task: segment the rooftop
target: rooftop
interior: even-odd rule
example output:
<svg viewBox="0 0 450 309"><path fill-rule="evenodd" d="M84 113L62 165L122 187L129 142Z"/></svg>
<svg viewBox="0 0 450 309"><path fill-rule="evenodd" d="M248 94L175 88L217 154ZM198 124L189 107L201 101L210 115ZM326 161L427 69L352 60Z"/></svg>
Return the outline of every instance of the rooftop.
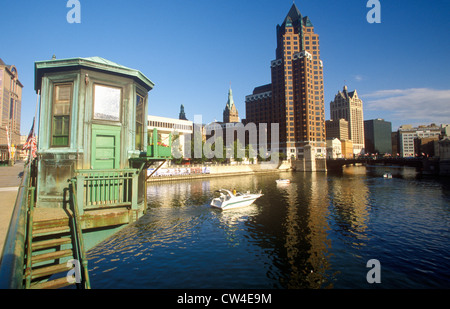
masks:
<svg viewBox="0 0 450 309"><path fill-rule="evenodd" d="M69 70L80 68L86 68L103 71L108 71L114 74L131 77L137 81L149 91L154 87L154 83L138 70L132 69L108 60L100 57L77 58L58 59L54 58L50 60L40 61L35 62L35 90L37 91L41 86L41 79L44 73L49 72Z"/></svg>

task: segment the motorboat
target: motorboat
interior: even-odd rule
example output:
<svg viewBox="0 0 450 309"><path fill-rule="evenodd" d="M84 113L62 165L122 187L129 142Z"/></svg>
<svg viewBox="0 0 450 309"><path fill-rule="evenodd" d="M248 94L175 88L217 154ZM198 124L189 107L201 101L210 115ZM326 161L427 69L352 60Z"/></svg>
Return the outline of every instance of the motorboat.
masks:
<svg viewBox="0 0 450 309"><path fill-rule="evenodd" d="M289 184L290 182L290 180L288 179L277 179L276 182L278 184Z"/></svg>
<svg viewBox="0 0 450 309"><path fill-rule="evenodd" d="M386 173L382 176L385 178L391 179L392 178L392 174L390 173Z"/></svg>
<svg viewBox="0 0 450 309"><path fill-rule="evenodd" d="M213 199L210 204L213 207L218 208L224 210L247 206L251 205L254 201L263 195L261 192L254 194L248 192L246 193L236 192L232 192L226 189L220 189L215 192L220 194L220 196Z"/></svg>

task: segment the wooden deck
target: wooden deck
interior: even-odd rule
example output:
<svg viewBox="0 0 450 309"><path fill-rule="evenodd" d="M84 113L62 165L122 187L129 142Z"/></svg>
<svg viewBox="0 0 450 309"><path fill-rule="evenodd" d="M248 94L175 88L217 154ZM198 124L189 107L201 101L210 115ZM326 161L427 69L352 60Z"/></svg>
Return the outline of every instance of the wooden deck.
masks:
<svg viewBox="0 0 450 309"><path fill-rule="evenodd" d="M80 221L82 229L97 228L120 225L133 222L137 219L127 207L122 207L120 208L113 208L94 210L87 211L81 216ZM34 210L33 220L35 225L46 225L55 228L66 225L69 219L72 214L70 210L59 208L48 208L36 207Z"/></svg>

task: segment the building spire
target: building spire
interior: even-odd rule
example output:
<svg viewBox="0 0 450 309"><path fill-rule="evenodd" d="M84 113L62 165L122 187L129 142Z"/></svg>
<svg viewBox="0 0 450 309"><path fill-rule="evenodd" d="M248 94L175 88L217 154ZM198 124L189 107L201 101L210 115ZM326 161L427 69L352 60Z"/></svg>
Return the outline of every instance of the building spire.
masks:
<svg viewBox="0 0 450 309"><path fill-rule="evenodd" d="M291 17L290 18L293 22L297 20L302 18L302 16L294 1L292 6L289 11L286 17L287 20L287 17Z"/></svg>
<svg viewBox="0 0 450 309"><path fill-rule="evenodd" d="M231 84L230 82L230 87L228 93L228 100L225 108L223 114L223 121L224 123L228 123L239 122L238 112L236 107L234 103L233 95L232 94Z"/></svg>
<svg viewBox="0 0 450 309"><path fill-rule="evenodd" d="M228 94L228 98L227 105L230 110L231 110L232 106L234 105L234 101L232 93L231 85L231 81L230 84L230 86Z"/></svg>
<svg viewBox="0 0 450 309"><path fill-rule="evenodd" d="M184 110L184 106L182 103L180 107L179 119L182 120L187 120Z"/></svg>

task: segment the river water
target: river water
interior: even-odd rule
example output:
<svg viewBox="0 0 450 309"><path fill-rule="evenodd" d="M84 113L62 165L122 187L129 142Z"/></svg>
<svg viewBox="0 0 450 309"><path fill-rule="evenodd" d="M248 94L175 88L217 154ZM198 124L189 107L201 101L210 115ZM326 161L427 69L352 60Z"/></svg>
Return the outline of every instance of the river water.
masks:
<svg viewBox="0 0 450 309"><path fill-rule="evenodd" d="M148 211L138 222L125 228L88 252L91 288L212 289L238 289L345 288L372 289L450 288L450 186L447 179L421 176L412 168L350 167L338 173L302 173L288 172L249 176L224 177L172 182L150 183L148 187ZM209 207L214 191L221 188L235 188L241 192L262 190L263 196L252 205L241 209L222 211ZM277 178L290 178L292 183L287 185L275 184ZM381 283L368 283L368 272ZM381 177L386 170L393 174L392 180ZM378 260L378 266L366 264L371 259Z"/></svg>

